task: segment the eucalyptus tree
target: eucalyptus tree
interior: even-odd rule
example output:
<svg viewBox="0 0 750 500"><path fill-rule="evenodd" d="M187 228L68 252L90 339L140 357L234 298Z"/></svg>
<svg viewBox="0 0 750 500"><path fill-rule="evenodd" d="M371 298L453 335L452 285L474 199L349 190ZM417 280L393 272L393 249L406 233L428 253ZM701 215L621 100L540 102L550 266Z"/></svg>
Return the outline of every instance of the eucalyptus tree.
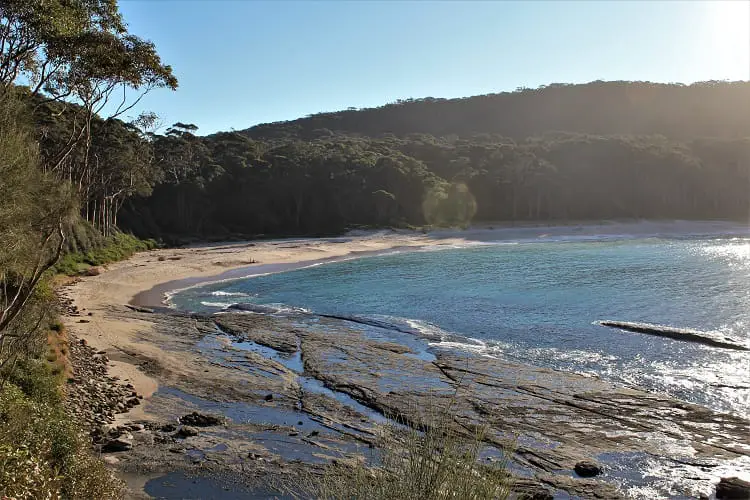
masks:
<svg viewBox="0 0 750 500"><path fill-rule="evenodd" d="M97 170L101 163L91 162L94 122L98 119L112 120L123 115L135 106L145 94L156 88L178 88L170 66L162 63L153 44L128 32L115 0L0 0L0 85L6 89L19 84L26 86L31 97L37 97L36 114L47 113L57 121L61 115L68 115L66 121L69 125L65 138L55 142L55 150L47 149L42 159L43 169L72 184L84 207L95 204L95 210L84 210L84 215L106 233L111 223L119 201L113 193L95 193L92 186L103 181L102 173Z"/></svg>

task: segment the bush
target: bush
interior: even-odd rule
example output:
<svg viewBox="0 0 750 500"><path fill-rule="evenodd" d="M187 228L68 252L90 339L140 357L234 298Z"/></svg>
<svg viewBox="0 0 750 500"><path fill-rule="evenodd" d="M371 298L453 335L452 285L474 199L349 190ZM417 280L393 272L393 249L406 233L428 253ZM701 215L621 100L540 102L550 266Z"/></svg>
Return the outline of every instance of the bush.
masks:
<svg viewBox="0 0 750 500"><path fill-rule="evenodd" d="M381 453L376 467L369 467L361 462L336 464L328 466L321 477L306 476L304 483L290 489L294 494L326 500L360 499L375 500L406 499L430 500L453 499L470 500L477 499L506 499L510 494L512 478L507 469L508 451L504 450L502 459L492 467L479 462L483 446L486 428L478 428L470 435L457 430L451 411L451 404L442 409L428 409L424 419L427 423L422 430L408 428L394 420L385 430L379 448Z"/></svg>
<svg viewBox="0 0 750 500"><path fill-rule="evenodd" d="M44 498L99 499L113 499L122 497L122 484L115 479L102 462L92 455L89 441L81 435L63 408L60 387L61 377L54 375L52 369L42 360L23 359L18 361L6 375L5 381L0 390L0 477L0 492L5 496L18 499Z"/></svg>
<svg viewBox="0 0 750 500"><path fill-rule="evenodd" d="M68 275L78 275L86 273L93 266L99 266L128 258L137 252L158 248L158 243L154 240L141 240L130 234L118 232L94 248L89 248L85 250L66 254L59 260L55 267L55 272Z"/></svg>

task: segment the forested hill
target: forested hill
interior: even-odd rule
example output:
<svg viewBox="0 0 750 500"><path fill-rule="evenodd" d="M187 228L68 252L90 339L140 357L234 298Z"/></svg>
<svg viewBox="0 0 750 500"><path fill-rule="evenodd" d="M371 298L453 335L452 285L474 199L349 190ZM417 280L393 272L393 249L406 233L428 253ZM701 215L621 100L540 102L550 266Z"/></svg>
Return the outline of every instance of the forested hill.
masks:
<svg viewBox="0 0 750 500"><path fill-rule="evenodd" d="M620 219L727 219L747 221L750 210L750 83L705 83L688 86L614 82L564 86L455 100L423 100L398 103L375 109L322 114L294 121L260 126L244 131L200 136L189 116L160 133L153 132L156 117L147 114L128 124L115 117L91 117L85 130L77 126L87 111L69 103L42 103L27 97L43 164L58 178L72 183L84 217L106 235L115 226L140 236L161 238L173 242L206 238L331 234L355 227L421 226L430 225L462 226L476 222L509 222ZM71 130L78 130L81 140L70 144Z"/></svg>
<svg viewBox="0 0 750 500"><path fill-rule="evenodd" d="M686 86L632 82L596 82L583 85L551 85L540 89L451 100L428 99L400 102L379 108L325 113L291 121L257 126L241 132L225 132L202 137L190 123L176 123L163 135L148 135L149 167L151 188L125 201L119 223L143 236L192 235L321 234L341 231L355 226L464 225L479 221L560 221L620 218L719 219L747 220L750 209L750 83L707 82Z"/></svg>
<svg viewBox="0 0 750 500"><path fill-rule="evenodd" d="M455 135L496 134L518 140L552 131L560 131L602 135L650 135L657 134L676 139L691 139L701 137L718 137L733 138L750 136L750 82L703 82L689 85L642 82L597 82L585 84L553 84L535 89L520 89L516 91L456 99L410 99L375 108L322 113L291 121L259 125L243 131L246 136L257 139L299 138L309 140L331 132L369 136L378 136L389 133L399 136L417 133L439 136Z"/></svg>

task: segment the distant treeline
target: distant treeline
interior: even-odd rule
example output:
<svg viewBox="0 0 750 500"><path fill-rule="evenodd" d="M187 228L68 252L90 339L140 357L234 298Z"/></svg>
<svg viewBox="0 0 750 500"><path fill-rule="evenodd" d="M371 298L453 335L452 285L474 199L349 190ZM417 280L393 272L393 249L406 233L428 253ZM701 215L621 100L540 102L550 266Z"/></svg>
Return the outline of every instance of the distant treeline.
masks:
<svg viewBox="0 0 750 500"><path fill-rule="evenodd" d="M154 117L128 123L115 119L94 119L86 169L97 173L86 181L84 215L95 223L102 218L140 236L178 240L185 237L220 237L232 235L327 234L362 226L464 225L472 221L555 221L615 218L747 219L750 205L750 83L707 82L688 86L630 82L596 82L583 85L553 85L538 89L452 100L429 99L404 101L378 108L321 114L289 122L262 125L246 130L198 136L196 126L178 122L159 135L150 131ZM36 108L43 149L57 150L73 125L55 113L53 103ZM74 157L67 159L74 173Z"/></svg>

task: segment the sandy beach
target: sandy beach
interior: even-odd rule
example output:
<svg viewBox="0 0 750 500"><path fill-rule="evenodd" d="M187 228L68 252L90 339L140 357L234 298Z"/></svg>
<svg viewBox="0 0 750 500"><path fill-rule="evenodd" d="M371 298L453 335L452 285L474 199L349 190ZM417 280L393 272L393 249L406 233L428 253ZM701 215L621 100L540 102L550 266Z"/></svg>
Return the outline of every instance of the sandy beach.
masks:
<svg viewBox="0 0 750 500"><path fill-rule="evenodd" d="M139 304L153 306L161 305L166 291L206 282L254 274L272 266L286 266L307 262L380 252L399 247L416 247L459 244L461 240L455 237L439 239L416 233L376 233L367 235L322 239L294 239L194 246L176 249L163 249L140 253L125 261L105 266L97 276L84 277L62 291L87 317L84 321L68 316L64 317L65 326L74 336L85 341L98 351L144 354L174 368L184 366L184 359L164 351L156 343L139 341L140 333L154 326L148 322L124 318L112 313L113 306L126 305L141 293ZM135 390L147 399L158 389L157 381L143 372L133 363L110 356L109 374L133 385ZM130 411L128 418L139 418L140 407Z"/></svg>

